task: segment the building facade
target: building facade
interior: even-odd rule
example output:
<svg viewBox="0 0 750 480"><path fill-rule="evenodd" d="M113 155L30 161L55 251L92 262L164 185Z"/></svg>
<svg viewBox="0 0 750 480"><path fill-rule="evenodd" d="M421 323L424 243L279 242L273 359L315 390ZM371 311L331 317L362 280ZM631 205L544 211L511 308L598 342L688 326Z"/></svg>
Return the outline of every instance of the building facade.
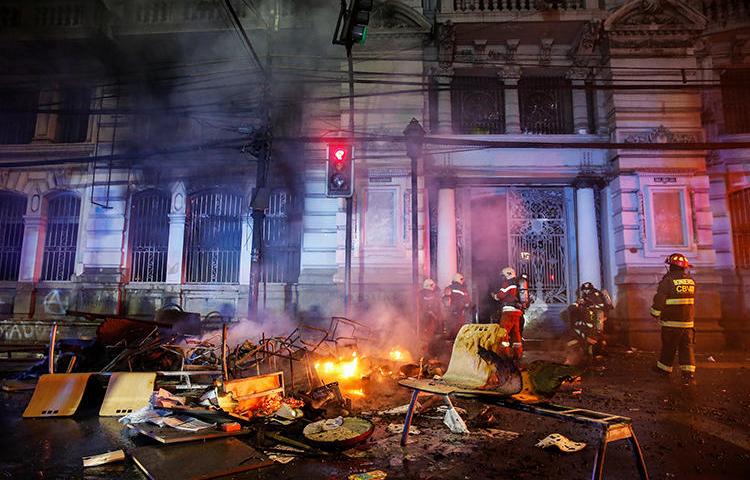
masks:
<svg viewBox="0 0 750 480"><path fill-rule="evenodd" d="M663 149L659 145L741 142L749 140L750 7L741 0L566 1L389 0L375 3L366 43L354 47L356 187L353 212L352 298L356 309L384 305L406 312L411 310L411 169L400 135L412 117L419 119L429 136L418 170L419 278L433 277L442 288L457 271L465 274L481 318L492 310L488 295L506 264L528 275L535 300L528 314L530 336L553 337L565 328L559 314L587 280L612 292L616 306L610 328L623 341L642 346L655 344L657 327L648 317L648 306L668 254L678 250L689 256L699 285L697 330L704 346L742 337L748 308L744 285L750 263L750 151L746 149ZM257 198L252 133L263 123L263 100L271 97L274 139L264 234L265 257L259 304L265 315L318 316L343 313L345 202L325 196L325 142L350 135L345 54L329 44L338 11L312 1L307 9L281 1L260 2L257 13L237 2L238 16L274 73L270 94L218 1L92 1L0 2L4 74L0 128L0 309L4 341L42 340L54 318L74 328L88 325L63 314L69 309L145 316L170 303L212 317L239 320L247 317L252 223L249 213Z"/></svg>

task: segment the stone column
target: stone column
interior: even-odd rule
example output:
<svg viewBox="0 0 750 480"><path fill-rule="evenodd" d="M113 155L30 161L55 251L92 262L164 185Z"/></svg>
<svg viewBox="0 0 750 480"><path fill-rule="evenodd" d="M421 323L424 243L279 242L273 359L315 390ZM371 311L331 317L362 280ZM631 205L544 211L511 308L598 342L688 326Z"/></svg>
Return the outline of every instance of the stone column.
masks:
<svg viewBox="0 0 750 480"><path fill-rule="evenodd" d="M452 114L451 93L450 86L453 78L454 72L452 68L446 68L437 70L437 82L439 90L437 94L438 100L437 104L438 114L438 124L437 133L446 134L453 134L452 119Z"/></svg>
<svg viewBox="0 0 750 480"><path fill-rule="evenodd" d="M24 233L21 254L21 258L18 281L23 282L33 283L37 281L39 277L41 268L45 239L47 219L44 215L24 215Z"/></svg>
<svg viewBox="0 0 750 480"><path fill-rule="evenodd" d="M601 267L597 223L596 219L595 196L592 182L581 181L576 185L576 213L578 260L578 275L580 283L590 282L597 288L601 288Z"/></svg>
<svg viewBox="0 0 750 480"><path fill-rule="evenodd" d="M169 236L167 262L166 283L171 284L178 284L182 283L183 277L183 255L186 217L185 202L186 201L184 184L179 184L173 188L172 203L171 210L169 216Z"/></svg>
<svg viewBox="0 0 750 480"><path fill-rule="evenodd" d="M519 79L520 70L514 69L510 69L502 74L504 86L509 88L504 89L505 117L505 132L509 134L514 134L521 133L519 96L517 87Z"/></svg>
<svg viewBox="0 0 750 480"><path fill-rule="evenodd" d="M573 120L573 132L579 134L584 134L588 133L588 111L586 90L581 87L585 87L585 80L578 78L573 78L571 81L573 87L572 94Z"/></svg>
<svg viewBox="0 0 750 480"><path fill-rule="evenodd" d="M437 250L437 278L435 279L439 287L443 288L451 283L452 276L457 272L457 254L456 207L455 186L451 183L442 183L438 191L438 227Z"/></svg>

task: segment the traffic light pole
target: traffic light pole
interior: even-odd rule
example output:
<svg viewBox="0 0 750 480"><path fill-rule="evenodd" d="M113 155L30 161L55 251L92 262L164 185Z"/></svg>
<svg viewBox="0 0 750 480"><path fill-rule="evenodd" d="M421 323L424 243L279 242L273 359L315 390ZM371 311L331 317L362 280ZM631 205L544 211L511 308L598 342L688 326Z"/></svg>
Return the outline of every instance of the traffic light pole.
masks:
<svg viewBox="0 0 750 480"><path fill-rule="evenodd" d="M347 318L351 316L351 274L352 252L352 239L353 195L345 199L346 208L345 247L345 276L344 280L345 286L345 293L344 304ZM352 45L347 43L346 48L348 67L349 97L349 135L352 140L355 135L354 128L354 81L352 51ZM356 184L353 183L352 192ZM353 146L353 140L349 143ZM351 178L352 182L354 182L355 178ZM353 163L354 158L350 159Z"/></svg>

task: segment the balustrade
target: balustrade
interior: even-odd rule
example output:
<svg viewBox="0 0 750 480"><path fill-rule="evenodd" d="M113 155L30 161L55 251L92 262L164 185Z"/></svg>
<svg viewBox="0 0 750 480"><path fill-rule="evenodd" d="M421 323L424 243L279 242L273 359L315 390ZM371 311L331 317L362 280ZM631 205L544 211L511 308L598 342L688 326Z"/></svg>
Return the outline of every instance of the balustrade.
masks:
<svg viewBox="0 0 750 480"><path fill-rule="evenodd" d="M586 8L586 0L453 0L453 11L459 13L470 13L493 12L504 13L517 12L539 12L551 10L565 11L574 10L582 10Z"/></svg>

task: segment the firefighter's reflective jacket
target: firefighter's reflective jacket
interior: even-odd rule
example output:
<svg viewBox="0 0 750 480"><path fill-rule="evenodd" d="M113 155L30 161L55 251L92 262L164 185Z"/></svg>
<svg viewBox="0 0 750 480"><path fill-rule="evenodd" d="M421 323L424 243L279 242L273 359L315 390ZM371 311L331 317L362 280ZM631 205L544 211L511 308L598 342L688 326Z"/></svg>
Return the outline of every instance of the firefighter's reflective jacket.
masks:
<svg viewBox="0 0 750 480"><path fill-rule="evenodd" d="M468 309L471 303L467 287L463 284L453 281L446 290L450 288L450 308L453 315L463 315L466 309Z"/></svg>
<svg viewBox="0 0 750 480"><path fill-rule="evenodd" d="M497 292L492 293L492 298L501 303L501 311L505 312L510 311L514 312L521 311L523 306L519 297L519 293L518 278L514 278L510 279L503 279L501 287Z"/></svg>
<svg viewBox="0 0 750 480"><path fill-rule="evenodd" d="M695 282L686 272L670 271L664 275L659 284L651 309L651 315L659 319L661 327L694 328L694 316Z"/></svg>

